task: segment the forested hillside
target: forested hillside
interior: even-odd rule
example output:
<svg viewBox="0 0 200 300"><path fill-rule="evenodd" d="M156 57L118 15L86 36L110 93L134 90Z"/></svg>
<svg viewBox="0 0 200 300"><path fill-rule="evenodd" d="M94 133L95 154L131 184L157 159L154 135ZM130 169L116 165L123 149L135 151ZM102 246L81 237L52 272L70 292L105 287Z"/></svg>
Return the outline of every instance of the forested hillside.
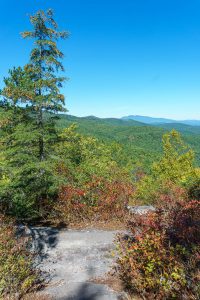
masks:
<svg viewBox="0 0 200 300"><path fill-rule="evenodd" d="M200 126L194 126L185 124L177 123L170 123L166 124L162 124L156 125L156 126L167 129L167 130L171 130L174 129L179 131L183 133L196 134L200 134Z"/></svg>
<svg viewBox="0 0 200 300"><path fill-rule="evenodd" d="M162 137L165 132L175 129L181 132L184 141L191 146L191 148L195 151L196 157L196 163L200 165L200 151L199 147L200 141L200 127L196 126L190 126L188 125L175 123L171 124L163 124L158 126L152 126L132 120L128 120L109 118L103 119L95 117L77 117L63 114L58 121L58 127L62 129L74 123L78 126L77 130L83 134L93 136L107 143L116 142L123 146L124 158L127 157L134 163L138 163L143 164L143 167L147 170L153 161L158 160L162 152Z"/></svg>

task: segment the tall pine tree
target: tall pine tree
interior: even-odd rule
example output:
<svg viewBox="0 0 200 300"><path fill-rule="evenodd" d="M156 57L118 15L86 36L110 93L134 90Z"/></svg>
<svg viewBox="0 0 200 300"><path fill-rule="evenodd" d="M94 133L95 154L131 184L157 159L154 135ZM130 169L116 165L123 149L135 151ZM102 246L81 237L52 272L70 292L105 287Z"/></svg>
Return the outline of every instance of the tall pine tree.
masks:
<svg viewBox="0 0 200 300"><path fill-rule="evenodd" d="M34 15L29 18L34 30L21 33L23 37L33 39L34 43L34 47L31 52L29 63L23 68L15 68L9 72L9 77L4 80L5 86L1 92L1 102L0 100L2 119L1 124L2 134L0 148L1 146L1 156L5 163L0 162L1 171L0 178L3 187L0 192L0 199L3 205L19 217L27 217L43 213L41 210L43 200L50 198L54 195L57 185L57 179L53 171L54 163L58 158L54 157L53 148L57 140L57 134L55 125L56 117L56 113L65 111L64 104L64 96L59 92L65 79L64 77L60 76L60 71L65 71L61 62L63 54L57 47L57 40L66 38L68 34L64 31L59 31L56 22L54 21L52 9L45 12L40 10Z"/></svg>
<svg viewBox="0 0 200 300"><path fill-rule="evenodd" d="M45 150L45 140L51 139L52 131L51 133L52 123L52 118L45 112L52 113L66 110L64 108L64 96L59 91L66 78L57 76L58 71L65 71L60 60L63 58L63 54L57 47L57 40L67 38L67 32L63 31L61 32L57 30L57 25L53 18L53 14L52 10L48 10L46 14L42 11L37 12L34 16L31 16L30 20L33 26L33 31L27 31L22 33L23 38L33 38L35 47L32 50L30 57L30 64L26 66L26 70L34 83L34 93L35 91L34 99L31 100L31 104L37 120L37 127L39 134L39 156L40 160L44 160L47 154Z"/></svg>

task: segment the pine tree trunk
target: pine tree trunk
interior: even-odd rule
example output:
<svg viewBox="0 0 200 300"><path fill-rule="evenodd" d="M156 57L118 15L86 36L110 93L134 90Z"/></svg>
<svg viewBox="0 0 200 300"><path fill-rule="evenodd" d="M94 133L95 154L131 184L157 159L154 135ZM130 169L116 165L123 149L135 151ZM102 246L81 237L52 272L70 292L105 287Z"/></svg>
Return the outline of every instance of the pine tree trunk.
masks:
<svg viewBox="0 0 200 300"><path fill-rule="evenodd" d="M39 157L40 161L43 161L44 159L44 146L43 131L43 113L41 108L40 107L39 114L39 128L40 132L39 143Z"/></svg>
<svg viewBox="0 0 200 300"><path fill-rule="evenodd" d="M44 148L43 131L43 113L42 108L43 107L39 106L39 128L40 132L39 145L39 157L40 161L43 161L44 159ZM39 60L40 71L39 76L41 80L42 78L42 49L43 51L41 44L40 46L40 62ZM39 89L39 90L39 94L41 97L42 93L41 89ZM40 36L39 38L40 42L42 40L42 36Z"/></svg>

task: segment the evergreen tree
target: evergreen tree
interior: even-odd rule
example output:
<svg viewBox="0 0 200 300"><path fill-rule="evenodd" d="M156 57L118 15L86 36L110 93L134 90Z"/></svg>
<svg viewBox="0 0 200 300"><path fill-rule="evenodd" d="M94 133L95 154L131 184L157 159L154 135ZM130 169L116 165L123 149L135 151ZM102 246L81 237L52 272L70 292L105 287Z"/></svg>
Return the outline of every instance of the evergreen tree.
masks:
<svg viewBox="0 0 200 300"><path fill-rule="evenodd" d="M15 68L9 72L9 77L4 80L5 86L1 93L2 97L0 102L2 118L1 121L2 134L1 141L1 155L6 163L2 164L0 161L1 173L1 178L4 182L3 189L1 189L0 196L2 203L18 216L21 217L32 215L37 212L41 213L41 206L42 200L49 198L56 192L56 177L53 172L54 163L56 159L53 154L53 147L58 139L55 125L56 113L65 111L64 104L64 96L59 92L65 79L57 74L64 70L61 60L64 54L57 48L57 39L62 39L67 37L67 33L58 31L57 25L53 18L53 13L51 9L46 12L40 10L34 15L29 18L33 26L33 31L28 31L21 34L25 38L30 38L34 40L34 47L31 52L30 61L24 68Z"/></svg>
<svg viewBox="0 0 200 300"><path fill-rule="evenodd" d="M57 47L56 41L60 38L64 39L68 34L64 31L61 32L57 30L57 25L53 18L53 14L52 10L48 10L46 14L42 11L37 12L34 16L31 16L30 20L33 26L33 31L27 31L21 34L25 38L33 38L35 46L31 52L30 59L30 64L25 67L26 71L29 75L34 83L34 98L30 100L36 119L37 129L39 133L39 156L40 160L44 159L46 154L45 151L45 140L51 139L52 131L55 124L52 122L55 117L50 117L49 114L61 111L65 111L64 104L64 97L59 91L65 79L64 77L60 77L55 75L59 70L64 71L64 69L60 59L63 58L63 54ZM45 115L45 111L49 113Z"/></svg>

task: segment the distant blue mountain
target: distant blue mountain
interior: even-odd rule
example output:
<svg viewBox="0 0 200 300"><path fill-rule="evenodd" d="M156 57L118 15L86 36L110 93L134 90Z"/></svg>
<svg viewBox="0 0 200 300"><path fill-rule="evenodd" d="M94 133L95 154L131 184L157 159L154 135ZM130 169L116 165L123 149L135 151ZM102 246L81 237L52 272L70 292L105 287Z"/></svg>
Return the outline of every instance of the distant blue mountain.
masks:
<svg viewBox="0 0 200 300"><path fill-rule="evenodd" d="M184 120L180 122L183 124L185 124L193 126L200 126L200 120ZM178 123L180 123L179 121Z"/></svg>
<svg viewBox="0 0 200 300"><path fill-rule="evenodd" d="M146 116L133 115L129 115L129 116L122 117L123 120L132 120L140 122L147 124L154 125L168 124L175 123L184 124L194 126L200 126L200 120L176 120L164 118L158 118Z"/></svg>
<svg viewBox="0 0 200 300"><path fill-rule="evenodd" d="M133 120L141 122L148 124L163 123L161 124L165 123L164 124L168 123L172 123L176 122L176 121L169 119L161 118L157 118L145 116L134 115L130 115L128 116L122 117L123 120Z"/></svg>

